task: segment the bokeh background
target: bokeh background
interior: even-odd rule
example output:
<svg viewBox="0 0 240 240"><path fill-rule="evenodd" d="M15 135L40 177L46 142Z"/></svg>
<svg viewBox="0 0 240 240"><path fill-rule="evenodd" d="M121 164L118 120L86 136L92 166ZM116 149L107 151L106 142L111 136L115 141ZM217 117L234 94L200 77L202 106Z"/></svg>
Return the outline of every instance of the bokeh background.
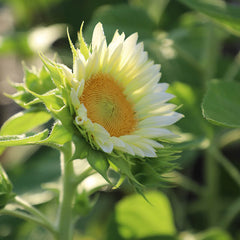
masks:
<svg viewBox="0 0 240 240"><path fill-rule="evenodd" d="M240 240L240 179L238 179L240 168L240 130L214 126L202 117L201 103L207 87L207 81L214 78L229 81L240 81L240 40L238 34L233 34L205 15L176 0L33 0L0 0L0 126L12 115L22 109L3 93L14 94L14 89L9 82L22 82L24 77L22 65L41 67L41 62L38 53L42 52L50 57L54 57L70 67L72 66L72 57L65 31L68 27L73 42L77 42L77 33L83 20L85 41L90 44L92 29L98 21L102 22L109 43L116 29L120 32L124 31L127 36L137 31L139 35L139 41L143 41L150 58L161 65L162 76L161 81L170 83L169 91L177 95L173 102L183 105L178 111L186 116L176 127L176 132L181 132L181 143L177 146L184 149L179 160L179 171L173 172L170 187L150 188L148 195L152 205L147 202L139 195L135 195L127 182L118 190L103 189L91 198L96 205L77 222L75 239L94 240L118 240L129 239L162 240ZM44 191L41 187L49 190L59 178L60 173L58 152L49 148L28 146L10 148L6 150L0 159L14 185L14 191L21 195L54 219L56 214L55 209L58 200L53 191ZM43 229L33 224L12 217L0 216L0 240L50 240L51 236ZM213 161L208 151L212 142L217 139L222 154L230 161L231 168L220 161ZM209 2L227 3L236 8L240 6L240 1L209 0Z"/></svg>

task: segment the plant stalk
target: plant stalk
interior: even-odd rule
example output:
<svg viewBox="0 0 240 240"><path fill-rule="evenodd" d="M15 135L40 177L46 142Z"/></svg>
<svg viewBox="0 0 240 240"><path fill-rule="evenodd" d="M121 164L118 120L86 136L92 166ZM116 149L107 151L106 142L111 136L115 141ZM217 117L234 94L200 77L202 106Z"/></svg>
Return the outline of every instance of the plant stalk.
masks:
<svg viewBox="0 0 240 240"><path fill-rule="evenodd" d="M71 156L69 156L69 148L68 151L62 153L61 157L62 179L62 187L60 197L59 215L57 224L58 234L57 240L71 240L73 236L73 219L72 215L73 205L73 200L76 188L77 185L75 184L73 180L75 176L74 174L73 167L73 162L69 160ZM67 147L71 148L70 142Z"/></svg>

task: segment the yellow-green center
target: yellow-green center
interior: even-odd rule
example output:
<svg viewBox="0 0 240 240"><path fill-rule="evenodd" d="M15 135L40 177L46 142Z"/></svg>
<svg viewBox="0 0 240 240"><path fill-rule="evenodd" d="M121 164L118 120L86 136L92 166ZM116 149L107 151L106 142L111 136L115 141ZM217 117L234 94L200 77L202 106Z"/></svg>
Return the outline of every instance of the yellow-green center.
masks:
<svg viewBox="0 0 240 240"><path fill-rule="evenodd" d="M80 98L80 102L83 103L87 110L87 116L92 122L97 123L104 127L108 131L110 135L118 137L132 133L135 129L137 122L133 108L132 104L128 100L124 94L122 86L121 88L110 74L103 73L97 73L92 76L87 80L85 84L83 93Z"/></svg>

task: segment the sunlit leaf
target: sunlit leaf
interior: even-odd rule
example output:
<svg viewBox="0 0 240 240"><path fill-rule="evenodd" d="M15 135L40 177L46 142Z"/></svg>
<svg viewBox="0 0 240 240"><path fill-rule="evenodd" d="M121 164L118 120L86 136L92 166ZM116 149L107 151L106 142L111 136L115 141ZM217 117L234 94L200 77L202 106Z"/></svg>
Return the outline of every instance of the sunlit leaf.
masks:
<svg viewBox="0 0 240 240"><path fill-rule="evenodd" d="M211 122L218 125L222 125L228 127L240 127L240 84L237 82L223 82L214 80L210 82L210 83L202 104L202 109L204 117Z"/></svg>
<svg viewBox="0 0 240 240"><path fill-rule="evenodd" d="M19 135L5 136L0 136L0 146L8 147L13 146L30 145L34 144L38 144L40 140L41 141L44 140L48 135L49 131L47 129L39 133L31 135L31 134L26 135L26 134Z"/></svg>
<svg viewBox="0 0 240 240"><path fill-rule="evenodd" d="M118 224L118 229L120 234L126 239L139 239L145 237L149 237L159 235L174 236L176 230L174 225L173 216L170 204L167 198L163 193L159 192L149 192L144 194L149 202L146 201L141 195L135 194L125 198L118 203L116 207L116 220Z"/></svg>
<svg viewBox="0 0 240 240"><path fill-rule="evenodd" d="M27 110L16 114L7 120L2 127L0 131L0 136L12 135L16 135L25 133L32 130L40 125L44 124L45 123L51 119L51 115L48 112L44 111L38 111L33 109L31 110ZM5 147L0 147L0 155L5 149Z"/></svg>
<svg viewBox="0 0 240 240"><path fill-rule="evenodd" d="M16 114L7 120L2 127L0 131L0 135L4 136L5 135L16 135L25 133L29 131L30 131L38 126L43 124L50 120L51 116L48 112L44 111L38 111L34 109L30 110L27 110Z"/></svg>

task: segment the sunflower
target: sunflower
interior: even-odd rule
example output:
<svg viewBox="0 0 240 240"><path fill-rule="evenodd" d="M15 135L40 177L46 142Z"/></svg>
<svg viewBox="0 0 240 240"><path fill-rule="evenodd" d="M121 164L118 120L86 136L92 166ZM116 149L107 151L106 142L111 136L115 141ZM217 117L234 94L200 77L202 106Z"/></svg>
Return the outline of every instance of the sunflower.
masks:
<svg viewBox="0 0 240 240"><path fill-rule="evenodd" d="M156 157L156 151L163 146L160 140L173 138L175 135L167 128L184 116L176 112L175 113L176 105L166 102L175 96L166 92L168 85L167 83L159 83L161 75L160 70L160 66L149 60L147 52L144 51L143 42L137 43L139 34L135 33L126 38L124 33L120 34L116 31L111 42L108 46L106 40L103 29L102 24L98 23L95 27L93 33L91 47L88 48L82 37L82 26L79 34L80 48L75 49L70 41L73 52L73 73L69 70L66 71L71 89L70 99L75 113L75 124L81 133L94 149L103 151L108 154L122 152L135 156L142 157Z"/></svg>

